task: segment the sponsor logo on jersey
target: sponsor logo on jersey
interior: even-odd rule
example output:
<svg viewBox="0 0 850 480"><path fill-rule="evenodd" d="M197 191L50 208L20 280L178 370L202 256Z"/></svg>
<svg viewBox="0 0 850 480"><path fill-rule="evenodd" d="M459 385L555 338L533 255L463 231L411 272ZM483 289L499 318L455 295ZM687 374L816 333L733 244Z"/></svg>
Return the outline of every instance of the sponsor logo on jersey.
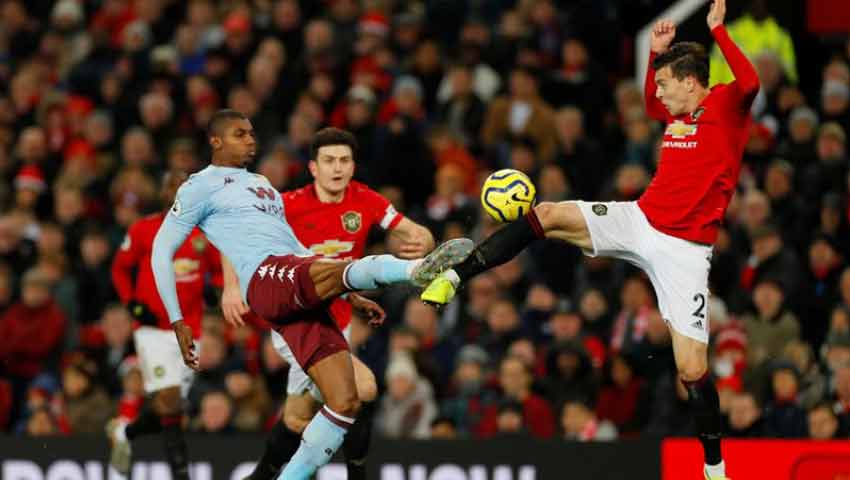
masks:
<svg viewBox="0 0 850 480"><path fill-rule="evenodd" d="M362 223L362 215L358 212L352 211L348 211L341 216L342 223L345 230L350 233L355 233L360 230Z"/></svg>
<svg viewBox="0 0 850 480"><path fill-rule="evenodd" d="M183 258L175 259L173 263L175 275L179 278L187 276L194 274L199 270L200 266L200 262L198 260Z"/></svg>
<svg viewBox="0 0 850 480"><path fill-rule="evenodd" d="M200 254L204 252L207 246L206 238L198 236L192 240L192 246L196 253Z"/></svg>
<svg viewBox="0 0 850 480"><path fill-rule="evenodd" d="M323 242L311 245L309 248L314 254L331 258L339 256L341 254L351 252L354 247L354 242L341 241L335 239L331 239Z"/></svg>
<svg viewBox="0 0 850 480"><path fill-rule="evenodd" d="M594 204L592 207L592 212L598 216L603 216L607 214L607 206L603 204Z"/></svg>
<svg viewBox="0 0 850 480"><path fill-rule="evenodd" d="M680 120L676 120L668 125L665 131L665 135L669 135L673 138L685 138L692 135L696 134L697 130L697 125L691 124L686 124Z"/></svg>

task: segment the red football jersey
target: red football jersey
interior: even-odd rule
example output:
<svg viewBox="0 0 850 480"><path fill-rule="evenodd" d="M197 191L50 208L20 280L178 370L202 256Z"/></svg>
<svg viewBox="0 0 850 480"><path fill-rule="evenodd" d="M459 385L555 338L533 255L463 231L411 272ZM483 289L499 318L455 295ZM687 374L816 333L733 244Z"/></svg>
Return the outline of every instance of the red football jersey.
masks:
<svg viewBox="0 0 850 480"><path fill-rule="evenodd" d="M754 68L728 35L724 27L720 25L711 32L736 78L733 83L714 86L694 113L672 117L656 96L655 70L651 67L655 54L650 55L645 88L645 98L649 115L667 124L664 135L657 173L638 203L652 225L658 230L676 237L703 244L713 244L738 180L743 151L748 139L751 122L750 106L759 88L759 81Z"/></svg>
<svg viewBox="0 0 850 480"><path fill-rule="evenodd" d="M121 300L125 303L134 300L144 304L158 319L160 328L171 330L169 318L157 290L151 264L151 256L153 241L165 217L163 213L157 213L139 220L130 227L121 246L114 257L112 267L112 279ZM211 274L211 282L220 288L223 282L219 252L206 238L197 226L176 252L173 259L179 303L186 323L191 327L196 338L200 337L201 329L201 321L204 309L203 289L206 275ZM132 275L134 268L136 271L135 282Z"/></svg>
<svg viewBox="0 0 850 480"><path fill-rule="evenodd" d="M282 194L286 218L297 237L304 245L317 255L328 258L343 259L355 259L363 256L369 231L375 224L386 230L394 229L403 218L386 198L359 182L351 181L344 194L342 201L338 203L324 203L319 200L313 184ZM351 307L347 302L336 302L333 312L340 329L345 329L350 321Z"/></svg>

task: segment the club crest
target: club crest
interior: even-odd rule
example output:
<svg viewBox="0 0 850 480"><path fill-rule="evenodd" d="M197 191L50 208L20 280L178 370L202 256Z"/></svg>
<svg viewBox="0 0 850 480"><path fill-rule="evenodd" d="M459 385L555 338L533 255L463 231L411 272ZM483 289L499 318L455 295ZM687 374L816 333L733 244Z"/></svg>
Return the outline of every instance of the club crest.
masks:
<svg viewBox="0 0 850 480"><path fill-rule="evenodd" d="M355 233L360 230L362 223L362 217L360 213L353 211L349 211L344 213L341 218L343 226L346 231L350 233Z"/></svg>
<svg viewBox="0 0 850 480"><path fill-rule="evenodd" d="M603 204L594 204L592 207L592 212L598 216L603 216L607 214L607 206Z"/></svg>

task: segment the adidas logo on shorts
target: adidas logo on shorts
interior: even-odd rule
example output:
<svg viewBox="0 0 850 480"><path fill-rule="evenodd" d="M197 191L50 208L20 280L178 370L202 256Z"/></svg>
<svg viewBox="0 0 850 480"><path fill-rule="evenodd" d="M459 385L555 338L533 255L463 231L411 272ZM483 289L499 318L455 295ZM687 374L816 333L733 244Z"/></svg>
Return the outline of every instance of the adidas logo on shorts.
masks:
<svg viewBox="0 0 850 480"><path fill-rule="evenodd" d="M691 324L691 327L699 329L704 329L702 320L697 320Z"/></svg>

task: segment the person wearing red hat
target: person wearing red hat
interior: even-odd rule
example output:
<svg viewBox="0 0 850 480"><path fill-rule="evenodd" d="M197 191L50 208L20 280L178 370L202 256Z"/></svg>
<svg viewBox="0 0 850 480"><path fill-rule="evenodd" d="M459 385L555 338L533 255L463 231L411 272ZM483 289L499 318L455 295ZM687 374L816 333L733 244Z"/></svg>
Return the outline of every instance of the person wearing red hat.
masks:
<svg viewBox="0 0 850 480"><path fill-rule="evenodd" d="M16 190L15 201L15 210L34 218L36 207L40 197L46 187L44 175L39 167L34 165L24 165L19 171L15 178L15 186Z"/></svg>

